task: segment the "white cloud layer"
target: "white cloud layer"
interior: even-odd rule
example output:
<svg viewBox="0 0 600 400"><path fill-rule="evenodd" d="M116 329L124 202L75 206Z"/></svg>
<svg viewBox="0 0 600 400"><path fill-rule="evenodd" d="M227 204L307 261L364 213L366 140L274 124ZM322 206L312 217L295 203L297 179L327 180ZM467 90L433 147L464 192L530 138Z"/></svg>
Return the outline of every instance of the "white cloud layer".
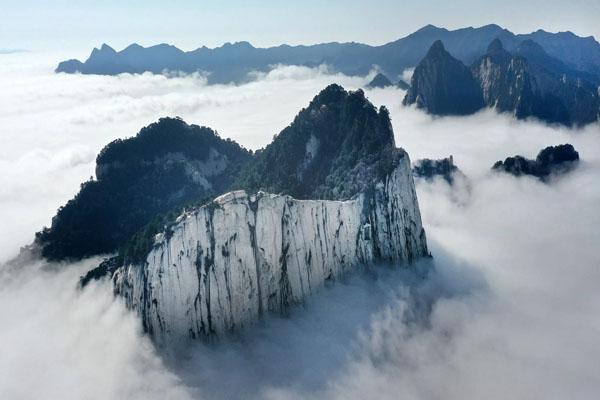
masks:
<svg viewBox="0 0 600 400"><path fill-rule="evenodd" d="M173 398L366 399L563 398L596 399L599 391L600 277L596 253L600 239L600 127L596 124L578 132L484 112L465 118L432 118L413 109L400 107L403 91L392 89L366 91L373 103L390 108L398 146L404 147L413 159L453 155L456 163L470 179L470 190L451 189L444 181L418 185L418 196L437 272L425 282L410 290L406 276L384 270L374 277L356 277L321 292L287 319L272 319L233 340L209 346L199 344L160 357L140 331L139 322L112 298L108 285L94 285L82 292L75 289L76 278L98 260L40 271L35 264L18 273L0 273L0 399L73 398ZM93 174L94 154L111 139L134 135L140 128L162 116L181 115L187 122L206 125L254 149L268 143L317 92L333 81L352 89L364 84L363 80L328 74L326 70L284 67L243 86L206 86L201 76L168 79L153 75L108 77L53 75L47 62L36 63L34 54L1 55L0 108L0 216L4 228L0 233L0 261L10 258L77 190L80 182ZM490 174L492 162L518 153L532 158L544 146L571 142L584 160L577 170L546 185L532 179ZM428 325L409 323L416 310L415 299L434 299Z"/></svg>

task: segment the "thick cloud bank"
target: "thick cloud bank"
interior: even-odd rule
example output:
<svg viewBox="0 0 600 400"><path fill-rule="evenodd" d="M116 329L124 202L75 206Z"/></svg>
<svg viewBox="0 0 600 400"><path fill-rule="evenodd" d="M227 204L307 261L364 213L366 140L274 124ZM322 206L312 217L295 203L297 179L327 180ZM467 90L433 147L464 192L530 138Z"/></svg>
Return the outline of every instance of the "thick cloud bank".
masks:
<svg viewBox="0 0 600 400"><path fill-rule="evenodd" d="M382 268L371 275L357 276L322 291L286 319L272 318L241 336L210 345L197 344L160 355L140 332L139 322L112 298L108 284L95 284L81 292L74 287L78 276L97 259L63 267L33 263L20 271L0 270L0 399L64 398L68 399L143 398L396 399L533 398L556 399L596 399L599 391L600 275L596 253L600 242L600 127L595 125L577 132L485 112L466 118L431 118L416 110L401 108L402 90L377 88L366 93L375 104L390 107L398 144L405 148L413 159L452 156L470 180L468 185L451 188L442 180L416 185L432 254L435 270L426 277ZM165 115L181 115L187 122L207 125L253 149L268 143L319 90L332 81L354 89L368 80L328 74L325 69L282 67L243 86L205 86L202 76L167 78L149 75L109 77L52 75L53 59L39 64L31 53L1 55L0 106L0 217L4 223L0 235L0 262L12 257L53 214L93 172L94 155L109 140L134 134L140 127ZM534 179L492 174L489 169L494 161L516 154L532 157L546 145L571 142L584 160L575 171L546 185Z"/></svg>

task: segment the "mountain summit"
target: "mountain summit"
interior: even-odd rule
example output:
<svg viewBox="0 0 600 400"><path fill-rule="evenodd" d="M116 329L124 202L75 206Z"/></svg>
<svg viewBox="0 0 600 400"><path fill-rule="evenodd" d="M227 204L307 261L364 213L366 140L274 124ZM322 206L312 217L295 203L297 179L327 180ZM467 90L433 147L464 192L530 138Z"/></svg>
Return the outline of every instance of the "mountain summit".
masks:
<svg viewBox="0 0 600 400"><path fill-rule="evenodd" d="M404 105L415 104L419 108L423 108L436 115L467 115L475 112L483 106L483 99L479 88L469 69L461 62L452 57L445 49L443 43L438 40L431 47L424 58L415 69L412 78L410 87L403 101Z"/></svg>
<svg viewBox="0 0 600 400"><path fill-rule="evenodd" d="M390 171L397 162L398 151L395 147L394 138L388 111L385 107L375 108L366 98L362 90L348 92L338 85L332 84L316 96L307 107L299 113L290 126L286 128L263 150L257 151L254 161L243 170L237 183L237 187L252 191L262 190L274 193L285 193L301 199L307 198L341 200L348 199L365 189Z"/></svg>

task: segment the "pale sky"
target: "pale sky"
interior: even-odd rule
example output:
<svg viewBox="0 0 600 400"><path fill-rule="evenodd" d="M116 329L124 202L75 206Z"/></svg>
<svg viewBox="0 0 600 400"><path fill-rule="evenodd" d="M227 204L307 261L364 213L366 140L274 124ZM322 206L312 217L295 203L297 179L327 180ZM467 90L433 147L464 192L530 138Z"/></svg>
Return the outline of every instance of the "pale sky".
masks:
<svg viewBox="0 0 600 400"><path fill-rule="evenodd" d="M167 42L188 50L204 45L214 47L228 41L246 40L257 46L269 46L283 43L304 44L332 41L357 41L372 44L382 44L404 36L429 23L448 28L482 25L496 23L517 33L527 33L540 28L550 31L570 30L579 35L600 37L600 0L594 0L519 0L489 1L465 0L443 1L426 0L412 1L306 0L298 1L253 0L205 1L179 0L168 1L144 0L119 1L115 0L55 0L51 1L31 0L1 0L0 13L0 49L21 48L33 50L70 50L88 53L91 48L107 42L118 50L133 42L145 45Z"/></svg>

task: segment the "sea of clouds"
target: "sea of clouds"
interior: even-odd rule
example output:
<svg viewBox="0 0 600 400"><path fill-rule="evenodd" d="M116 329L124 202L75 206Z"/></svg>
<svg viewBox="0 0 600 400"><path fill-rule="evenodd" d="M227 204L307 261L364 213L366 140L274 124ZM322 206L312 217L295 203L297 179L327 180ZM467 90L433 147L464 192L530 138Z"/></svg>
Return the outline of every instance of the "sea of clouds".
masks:
<svg viewBox="0 0 600 400"><path fill-rule="evenodd" d="M443 181L417 182L417 192L433 259L424 261L419 267L433 270L425 278L384 268L368 276L359 275L322 291L285 319L271 318L237 337L208 345L197 343L186 348L158 351L142 333L139 321L113 298L109 284L97 283L80 292L75 285L79 276L98 262L98 258L69 265L43 265L39 260L16 271L0 269L0 397L4 399L208 398L329 399L445 399L484 398L596 399L600 390L600 289L600 265L596 254L600 243L600 125L575 131L531 121L517 121L489 110L466 118L434 118L400 105L404 92L391 88L365 91L372 103L390 108L397 145L405 148L413 159L452 156L469 180L452 188ZM19 53L0 56L0 221L0 262L11 259L78 189L80 183L94 174L95 155L110 140L134 135L139 129L163 116L180 116L189 123L206 125L254 150L267 144L325 85L335 82L354 90L369 80L332 74L325 68L280 67L248 84L207 86L202 75L170 78L146 74L111 77L53 74L52 69L59 56ZM490 173L493 162L518 153L533 158L542 147L571 142L583 158L578 169L546 185L534 179Z"/></svg>

